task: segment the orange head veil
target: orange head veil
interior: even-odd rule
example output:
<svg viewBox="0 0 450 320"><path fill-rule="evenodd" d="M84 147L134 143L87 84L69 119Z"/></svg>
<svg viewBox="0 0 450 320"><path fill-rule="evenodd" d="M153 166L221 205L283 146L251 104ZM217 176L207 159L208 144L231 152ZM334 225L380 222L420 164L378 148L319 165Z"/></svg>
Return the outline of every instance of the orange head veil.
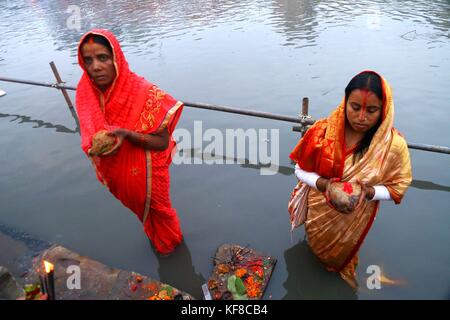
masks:
<svg viewBox="0 0 450 320"><path fill-rule="evenodd" d="M82 36L78 46L78 61L84 72L77 87L76 98L77 113L80 121L82 148L85 152L90 148L93 135L101 129L111 130L119 127L143 133L152 133L167 127L171 135L181 114L182 106L175 99L154 85L130 70L118 40L110 31L101 29L93 29ZM86 70L81 52L81 47L84 39L90 35L98 35L104 37L109 43L112 49L114 65L116 70L116 78L108 89L103 93L99 91Z"/></svg>
<svg viewBox="0 0 450 320"><path fill-rule="evenodd" d="M328 118L317 121L307 132L290 154L290 158L297 163L304 170L311 172L316 172L323 177L328 178L336 177L342 178L344 168L345 154L345 96L336 109L332 112ZM392 133L394 114L394 106L391 87L383 77L375 72L371 71L362 71L365 72L372 72L380 77L382 84L383 99L382 122L374 136L372 142L364 156L368 157L373 154L373 150L376 146L374 142L384 142L387 147ZM384 154L389 150L385 147Z"/></svg>

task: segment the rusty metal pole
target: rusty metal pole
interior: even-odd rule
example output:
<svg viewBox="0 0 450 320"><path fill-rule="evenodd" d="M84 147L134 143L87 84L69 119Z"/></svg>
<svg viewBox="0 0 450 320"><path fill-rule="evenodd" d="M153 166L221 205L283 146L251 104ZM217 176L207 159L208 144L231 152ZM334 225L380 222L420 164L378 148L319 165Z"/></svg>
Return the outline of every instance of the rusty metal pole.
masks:
<svg viewBox="0 0 450 320"><path fill-rule="evenodd" d="M58 86L59 85L64 83L61 78L54 62L53 61L49 63L57 81ZM69 108L73 109L73 105L67 92L66 89L62 88L60 88L65 99L67 104L68 104Z"/></svg>
<svg viewBox="0 0 450 320"><path fill-rule="evenodd" d="M309 103L309 99L308 97L304 97L302 101L302 112L301 114L302 120L305 120L308 116ZM302 123L302 127L301 136L303 137L307 130L307 125L304 123Z"/></svg>
<svg viewBox="0 0 450 320"><path fill-rule="evenodd" d="M302 115L304 116L308 116L309 100L309 98L308 97L304 97L302 103Z"/></svg>
<svg viewBox="0 0 450 320"><path fill-rule="evenodd" d="M308 124L309 126L315 122L310 119L312 118L308 115L309 109L309 99L308 97L304 97L302 101L302 107L301 112L298 117L299 117L299 121L301 124L301 126L295 126L293 127L293 131L301 132L301 136L303 137L308 128Z"/></svg>

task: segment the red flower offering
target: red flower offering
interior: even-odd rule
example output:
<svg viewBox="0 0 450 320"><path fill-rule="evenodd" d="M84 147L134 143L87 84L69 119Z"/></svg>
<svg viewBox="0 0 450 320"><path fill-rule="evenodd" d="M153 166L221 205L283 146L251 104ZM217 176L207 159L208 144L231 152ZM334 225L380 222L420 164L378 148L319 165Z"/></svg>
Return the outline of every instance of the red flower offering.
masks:
<svg viewBox="0 0 450 320"><path fill-rule="evenodd" d="M353 189L352 184L348 182L344 182L343 185L343 191L350 195L351 194L353 193Z"/></svg>

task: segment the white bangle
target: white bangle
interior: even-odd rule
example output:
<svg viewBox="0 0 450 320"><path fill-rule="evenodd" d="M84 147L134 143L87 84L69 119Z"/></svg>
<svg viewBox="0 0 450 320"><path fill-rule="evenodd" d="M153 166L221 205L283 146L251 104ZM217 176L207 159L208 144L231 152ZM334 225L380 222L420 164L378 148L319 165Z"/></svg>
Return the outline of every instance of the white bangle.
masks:
<svg viewBox="0 0 450 320"><path fill-rule="evenodd" d="M383 185L375 185L377 186L373 186L373 187L375 191L374 196L372 199L373 200L392 200L391 196L387 188Z"/></svg>
<svg viewBox="0 0 450 320"><path fill-rule="evenodd" d="M298 179L299 180L303 182L309 186L314 188L317 189L316 183L317 181L320 177L317 173L313 172L309 172L302 170L296 163L295 168L295 174Z"/></svg>

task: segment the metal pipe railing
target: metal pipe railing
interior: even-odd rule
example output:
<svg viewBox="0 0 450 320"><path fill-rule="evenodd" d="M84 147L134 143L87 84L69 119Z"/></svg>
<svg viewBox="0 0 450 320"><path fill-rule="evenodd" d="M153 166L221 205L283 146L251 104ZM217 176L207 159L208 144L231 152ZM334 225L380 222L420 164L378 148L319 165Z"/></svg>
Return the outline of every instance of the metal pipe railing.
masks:
<svg viewBox="0 0 450 320"><path fill-rule="evenodd" d="M195 108L238 114L287 122L297 123L301 125L300 127L293 127L294 131L304 131L305 126L312 125L315 121L303 113L308 110L307 105L307 99L305 109L305 100L303 100L302 114L298 117L287 116L253 110L243 109L217 105L202 103L184 102L184 106ZM68 90L76 90L76 87L63 85L60 77L55 84L19 79L0 77L0 81L2 81L32 85ZM450 154L450 148L445 146L439 146L426 144L412 143L408 142L408 147L412 149L445 154ZM70 108L71 103L67 99L66 100ZM56 70L56 67L52 68Z"/></svg>
<svg viewBox="0 0 450 320"><path fill-rule="evenodd" d="M19 79L4 77L0 77L0 81L11 82L16 83L33 85L47 87L59 89L76 90L76 87L68 86L56 83L55 84L28 80Z"/></svg>

